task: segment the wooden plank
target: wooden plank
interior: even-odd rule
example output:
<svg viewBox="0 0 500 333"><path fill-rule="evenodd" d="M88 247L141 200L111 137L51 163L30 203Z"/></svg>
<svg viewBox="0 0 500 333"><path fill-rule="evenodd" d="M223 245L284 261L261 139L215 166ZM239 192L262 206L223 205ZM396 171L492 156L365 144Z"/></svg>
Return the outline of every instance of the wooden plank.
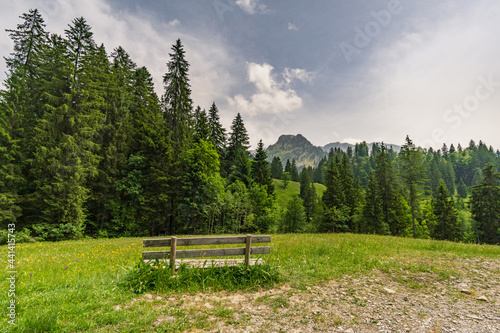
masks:
<svg viewBox="0 0 500 333"><path fill-rule="evenodd" d="M182 238L177 238L177 246L186 246L209 245L219 245L238 244L242 244L246 243L246 236L230 236L226 237L204 237ZM171 247L171 238L163 238L161 239L147 239L143 240L143 247ZM271 235L260 235L258 236L252 236L252 243L271 243Z"/></svg>
<svg viewBox="0 0 500 333"><path fill-rule="evenodd" d="M183 259L181 260L176 260L176 270L179 269L180 265L185 264L189 267L209 268L216 267L221 267L228 266L230 267L240 265L244 263L244 259ZM249 264L251 266L258 264L265 264L265 261L261 258L251 258ZM149 262L152 266L156 263L152 260L145 260L145 262ZM163 268L167 268L164 265Z"/></svg>
<svg viewBox="0 0 500 333"><path fill-rule="evenodd" d="M177 252L176 249L177 239L176 237L172 237L171 240L170 260L170 266L173 272L174 271L175 273L175 269L176 253Z"/></svg>
<svg viewBox="0 0 500 333"><path fill-rule="evenodd" d="M252 237L249 233L246 237L246 241L245 256L245 262L247 267L249 266L250 256L251 249Z"/></svg>
<svg viewBox="0 0 500 333"><path fill-rule="evenodd" d="M244 255L246 248L226 248L224 249L203 249L181 250L176 250L176 258L201 258L208 257L227 256L231 256ZM156 259L167 259L170 255L170 251L144 251L143 254L143 260ZM251 255L264 254L270 254L270 247L251 247Z"/></svg>

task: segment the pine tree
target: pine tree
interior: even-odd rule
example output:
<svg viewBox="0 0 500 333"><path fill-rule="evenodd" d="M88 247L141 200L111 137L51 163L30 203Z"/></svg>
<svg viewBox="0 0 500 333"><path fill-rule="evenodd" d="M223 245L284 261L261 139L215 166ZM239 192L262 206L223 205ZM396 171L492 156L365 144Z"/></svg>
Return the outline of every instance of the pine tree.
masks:
<svg viewBox="0 0 500 333"><path fill-rule="evenodd" d="M268 196L273 195L274 190L268 160L267 162L267 157L262 140L260 140L257 146L257 150L253 161L252 162L252 167L251 174L253 179L255 183L265 186L267 190Z"/></svg>
<svg viewBox="0 0 500 333"><path fill-rule="evenodd" d="M271 164L271 177L275 179L281 179L283 174L283 166L281 161L279 157L275 156L272 161Z"/></svg>
<svg viewBox="0 0 500 333"><path fill-rule="evenodd" d="M174 150L174 154L179 155L187 150L192 137L192 127L193 123L191 90L188 75L189 64L185 58L185 52L180 39L177 39L176 43L172 47L172 53L169 54L170 60L167 64L167 72L163 78L165 93L163 97L164 111L164 117L169 129L170 137Z"/></svg>
<svg viewBox="0 0 500 333"><path fill-rule="evenodd" d="M383 143L382 143L380 152L376 159L375 177L379 191L382 204L382 208L383 222L389 226L392 235L404 235L408 225L407 213L406 208L407 205L404 199L400 193L400 187L398 183L396 174L393 167L393 162L389 153Z"/></svg>
<svg viewBox="0 0 500 333"><path fill-rule="evenodd" d="M291 163L289 159L287 159L287 161L285 165L284 172L286 172L290 174L291 174L292 170L291 165Z"/></svg>
<svg viewBox="0 0 500 333"><path fill-rule="evenodd" d="M310 174L305 167L300 174L300 190L299 197L303 200L303 204L305 211L307 221L310 222L315 213L317 204L317 196L315 187L311 180Z"/></svg>
<svg viewBox="0 0 500 333"><path fill-rule="evenodd" d="M137 212L144 224L137 227L143 230L150 230L150 234L154 236L161 228L171 234L172 228L169 217L172 213L171 201L167 194L169 190L170 173L172 160L172 150L166 128L164 124L159 100L155 92L152 77L145 67L136 70L134 74L132 94L132 102L130 119L132 126L130 156L138 155L146 157L147 164L143 172L145 181L143 185L144 200Z"/></svg>
<svg viewBox="0 0 500 333"><path fill-rule="evenodd" d="M208 117L208 121L210 129L210 137L214 146L222 158L226 148L226 142L227 140L226 135L226 131L220 123L219 111L214 101L211 107L210 106Z"/></svg>
<svg viewBox="0 0 500 333"><path fill-rule="evenodd" d="M327 163L326 157L325 157L321 159L317 167L314 171L313 177L313 181L316 183L324 184L324 178L325 170Z"/></svg>
<svg viewBox="0 0 500 333"><path fill-rule="evenodd" d="M40 87L41 75L41 69L49 38L45 28L45 23L39 11L30 9L28 13L24 13L20 18L24 21L14 30L6 29L13 43L13 51L10 56L5 58L6 64L8 70L7 79L4 84L8 94L3 96L9 109L15 111L11 120L15 127L11 140L19 140L19 148L18 160L14 163L20 167L21 177L27 181L27 187L31 187L33 183L29 178L29 166L25 162L33 156L33 140L36 123L43 115L45 109L43 105L43 91Z"/></svg>
<svg viewBox="0 0 500 333"><path fill-rule="evenodd" d="M228 175L231 171L231 167L236 163L237 156L241 150L245 151L248 155L249 141L249 137L246 129L244 125L243 120L239 112L234 119L231 126L231 132L228 145L226 157L226 167L228 170Z"/></svg>
<svg viewBox="0 0 500 333"><path fill-rule="evenodd" d="M388 223L384 220L383 211L383 203L374 173L370 173L368 185L366 191L365 200L362 211L362 218L363 216L362 224L359 229L360 232L369 233L381 234L383 235L390 234L389 227Z"/></svg>
<svg viewBox="0 0 500 333"><path fill-rule="evenodd" d="M432 204L434 217L436 221L436 224L431 234L432 238L443 240L460 241L463 236L463 231L458 222L458 214L456 210L454 201L449 192L444 181L441 181L438 187L437 192Z"/></svg>
<svg viewBox="0 0 500 333"><path fill-rule="evenodd" d="M402 178L406 186L407 186L409 202L411 210L413 226L413 236L416 237L416 226L415 222L416 216L416 212L418 209L418 201L421 190L422 183L424 182L425 166L421 151L417 149L409 137L407 135L405 144L402 148L400 153Z"/></svg>
<svg viewBox="0 0 500 333"><path fill-rule="evenodd" d="M72 64L72 88L78 90L82 90L81 84L78 82L80 74L84 66L84 58L90 56L94 53L96 46L91 28L83 17L79 17L74 19L68 29L65 30L66 42L68 46L67 50L68 50L67 56Z"/></svg>
<svg viewBox="0 0 500 333"><path fill-rule="evenodd" d="M202 110L199 106L195 109L194 116L194 139L197 143L202 140L211 142L211 132L207 115L205 110Z"/></svg>
<svg viewBox="0 0 500 333"><path fill-rule="evenodd" d="M228 178L228 182L232 183L236 181L239 181L248 186L251 184L251 163L248 151L241 147L236 151L236 155L231 167Z"/></svg>
<svg viewBox="0 0 500 333"><path fill-rule="evenodd" d="M121 179L125 169L134 176L136 167L140 168L146 165L136 156L130 160L131 137L132 127L130 120L130 114L133 101L132 94L134 75L136 65L125 50L120 46L111 53L112 63L109 62L103 46L99 46L95 50L90 62L93 70L89 70L88 66L84 67L79 79L81 83L87 82L102 91L102 101L99 108L105 117L97 141L100 146L99 156L101 160L97 177L93 185L88 207L91 217L94 222L92 232L98 231L112 235L123 232L133 225L130 221L132 217L123 212L124 207L123 202L119 200L121 194L117 190L117 184ZM89 56L87 55L81 59L87 62ZM92 46L92 41L86 43Z"/></svg>
<svg viewBox="0 0 500 333"><path fill-rule="evenodd" d="M468 195L468 191L467 187L464 182L462 178L460 178L457 188L457 191L458 195L462 198L466 198Z"/></svg>
<svg viewBox="0 0 500 333"><path fill-rule="evenodd" d="M345 194L343 190L343 186L340 174L341 163L338 154L332 160L331 158L326 171L325 182L326 189L322 197L322 210L323 214L320 221L319 231L324 232L344 232L348 230L348 220L349 218L348 209L345 205Z"/></svg>
<svg viewBox="0 0 500 333"><path fill-rule="evenodd" d="M291 167L290 168L290 172L291 180L295 182L299 182L300 180L300 179L296 163L295 159L292 159Z"/></svg>
<svg viewBox="0 0 500 333"><path fill-rule="evenodd" d="M335 207L340 209L345 201L345 194L343 190L342 182L340 178L340 161L337 155L336 160L332 160L328 163L328 167L326 171L325 182L326 189L323 195L322 200L325 205L329 208Z"/></svg>
<svg viewBox="0 0 500 333"><path fill-rule="evenodd" d="M480 242L492 244L498 244L500 241L499 227L500 229L500 174L494 170L494 166L491 162L483 170L484 178L476 185L472 188L471 205L471 211L475 220L478 233L478 238Z"/></svg>
<svg viewBox="0 0 500 333"><path fill-rule="evenodd" d="M20 129L18 125L19 113L19 108L23 108L23 103L18 99L25 89L25 80L19 79L18 75L14 74L7 79L7 85L9 89L5 91L0 91L0 226L5 229L8 224L16 222L21 213L19 193L21 187L24 181L21 171L21 148L20 144L21 140ZM18 224L18 228L22 227Z"/></svg>
<svg viewBox="0 0 500 333"><path fill-rule="evenodd" d="M20 17L24 22L18 25L16 30L6 29L14 43L14 51L10 57L5 58L7 67L10 74L16 71L21 70L27 77L32 79L30 83L34 84L34 80L37 76L37 72L39 65L39 56L48 39L48 35L45 31L46 26L42 17L38 9L30 9L28 13L25 13ZM30 89L34 88L34 86L30 84Z"/></svg>

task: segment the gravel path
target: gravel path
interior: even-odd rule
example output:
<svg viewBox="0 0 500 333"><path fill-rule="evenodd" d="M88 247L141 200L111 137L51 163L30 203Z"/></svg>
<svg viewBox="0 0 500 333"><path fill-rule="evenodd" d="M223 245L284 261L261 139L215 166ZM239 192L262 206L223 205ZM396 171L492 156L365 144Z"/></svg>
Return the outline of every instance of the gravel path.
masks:
<svg viewBox="0 0 500 333"><path fill-rule="evenodd" d="M216 332L394 332L500 332L500 260L488 259L459 259L456 264L456 271L460 273L460 278L453 276L445 277L431 273L401 271L397 272L385 272L375 271L371 274L357 277L347 276L340 280L333 280L319 286L293 287L287 284L278 289L273 289L255 293L223 293L184 295L167 301L173 305L177 302L181 308L201 311L205 308L211 308L216 304L234 312L227 319L214 317L215 324L208 330ZM159 318L158 323L174 318Z"/></svg>

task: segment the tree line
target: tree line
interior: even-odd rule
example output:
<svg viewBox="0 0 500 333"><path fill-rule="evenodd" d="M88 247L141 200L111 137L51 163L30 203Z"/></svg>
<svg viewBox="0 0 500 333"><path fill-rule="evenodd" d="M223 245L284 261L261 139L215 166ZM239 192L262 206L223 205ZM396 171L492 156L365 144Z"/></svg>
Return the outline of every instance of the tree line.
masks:
<svg viewBox="0 0 500 333"><path fill-rule="evenodd" d="M300 196L289 202L287 209L295 218L285 231L299 232L304 230L322 232L343 232L366 233L471 242L500 243L500 152L488 147L481 141L477 145L472 139L466 148L444 145L438 151L417 147L408 136L401 150L397 152L383 144L374 144L370 150L365 141L344 152L339 148L330 150L329 154L319 162L317 167L304 167L299 174L295 160L285 162L285 168L279 157L274 157L270 165L272 178L281 179L284 189L290 181L300 181ZM324 184L327 188L320 199L316 193L315 183Z"/></svg>
<svg viewBox="0 0 500 333"><path fill-rule="evenodd" d="M220 124L218 107L213 103L208 110L193 106L189 76L189 66L181 40L177 40L171 49L163 78L164 92L159 98L155 92L151 75L145 67L138 67L122 47L118 47L108 54L104 46L95 44L91 28L83 17L75 18L61 36L47 32L39 11L35 9L21 15L22 23L12 30L7 30L14 44L14 51L5 59L8 71L0 97L0 220L2 228L14 222L18 231L23 228L39 239L56 240L77 238L87 235L100 237L113 236L139 236L164 234L266 231L272 219L270 215L273 204L273 189L262 141L252 159L249 150L249 138L240 113L235 116L229 134Z"/></svg>
<svg viewBox="0 0 500 333"><path fill-rule="evenodd" d="M445 146L439 151L418 149L408 137L400 153L376 144L370 152L365 142L348 151L332 150L316 168L308 167L299 172L295 161L287 161L284 167L278 159L269 163L261 140L254 155L250 153L249 137L240 114L236 114L228 132L220 123L218 106L214 103L207 110L193 104L189 79L189 66L181 39L172 44L163 78L163 94L157 97L150 72L144 67L138 67L122 47L117 47L109 55L104 46L95 44L91 28L83 17L75 18L61 36L47 32L39 11L35 9L21 15L22 23L8 32L14 44L14 51L5 59L8 71L0 97L0 227L15 223L16 228L41 240L75 239L85 236L102 237L254 232L353 232L494 243L499 243L500 191L498 171L500 155L480 142L477 147L473 142L465 149ZM282 179L285 188L290 181L300 181L300 196L292 198L284 208L276 204L273 178ZM316 192L314 183L323 183L327 188L321 197Z"/></svg>

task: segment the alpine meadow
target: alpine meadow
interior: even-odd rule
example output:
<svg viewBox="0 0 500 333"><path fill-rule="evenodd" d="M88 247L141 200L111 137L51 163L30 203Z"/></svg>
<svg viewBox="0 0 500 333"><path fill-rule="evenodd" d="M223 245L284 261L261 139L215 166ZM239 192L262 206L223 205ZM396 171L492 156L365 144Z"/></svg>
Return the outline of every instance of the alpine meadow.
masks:
<svg viewBox="0 0 500 333"><path fill-rule="evenodd" d="M111 50L96 42L93 29L84 16L72 19L62 34L49 32L41 10L33 8L19 17L19 24L6 31L14 48L4 56L7 77L0 88L0 248L5 269L0 282L1 330L7 332L220 332L405 331L446 332L470 326L472 332L500 330L500 149L480 140L466 143L441 143L435 147L420 147L408 134L393 144L365 141L314 146L302 135L282 135L275 144L249 135L253 117L237 108L238 103L255 103L236 97L225 102L197 105L193 98L190 56L182 38L176 38L164 60L161 95L148 68L138 66L132 56L121 45ZM252 267L211 267L209 258L204 268L182 267L174 274L163 261L144 262L141 257L143 239L160 237L234 235L271 235L271 255L256 256L266 263ZM249 8L259 15L273 14L259 1L238 1L218 8ZM262 91L283 90L289 98L296 94L285 81L265 86ZM444 315L430 314L436 297ZM226 129L221 115L230 115L232 122ZM288 31L301 32L288 22Z"/></svg>

